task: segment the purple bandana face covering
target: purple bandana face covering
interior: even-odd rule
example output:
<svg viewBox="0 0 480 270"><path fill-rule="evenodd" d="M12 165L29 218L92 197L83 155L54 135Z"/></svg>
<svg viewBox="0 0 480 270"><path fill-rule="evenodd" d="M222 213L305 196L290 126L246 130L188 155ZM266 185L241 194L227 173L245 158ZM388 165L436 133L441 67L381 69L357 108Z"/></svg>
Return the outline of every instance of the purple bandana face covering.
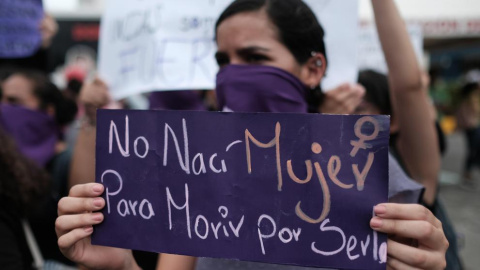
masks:
<svg viewBox="0 0 480 270"><path fill-rule="evenodd" d="M219 109L224 111L247 112L284 112L307 113L308 105L306 99L306 95L307 87L297 78L293 75L283 70L274 67L258 65L230 65L223 68L218 72L217 77L216 91Z"/></svg>
<svg viewBox="0 0 480 270"><path fill-rule="evenodd" d="M20 151L26 156L33 160L39 165L43 167L55 154L55 145L58 139L58 129L54 120L51 116L41 112L32 110L19 106L3 105L0 105L0 128L3 128L15 141Z"/></svg>

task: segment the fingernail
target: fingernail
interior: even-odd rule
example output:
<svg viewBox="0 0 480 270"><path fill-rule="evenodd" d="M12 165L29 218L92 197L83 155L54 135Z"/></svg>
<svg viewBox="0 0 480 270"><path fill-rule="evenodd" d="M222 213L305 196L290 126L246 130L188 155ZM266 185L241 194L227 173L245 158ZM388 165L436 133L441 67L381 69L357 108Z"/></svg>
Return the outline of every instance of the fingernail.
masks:
<svg viewBox="0 0 480 270"><path fill-rule="evenodd" d="M374 208L374 210L375 214L379 215L381 214L385 214L387 211L386 207L383 205L376 205Z"/></svg>
<svg viewBox="0 0 480 270"><path fill-rule="evenodd" d="M87 233L89 233L93 232L93 227L91 226L86 226L88 227L84 227L84 231Z"/></svg>
<svg viewBox="0 0 480 270"><path fill-rule="evenodd" d="M93 202L93 205L97 208L99 208L103 206L103 199L101 198L95 198Z"/></svg>
<svg viewBox="0 0 480 270"><path fill-rule="evenodd" d="M370 223L372 227L379 228L381 227L383 222L382 221L380 218L376 217L372 218Z"/></svg>
<svg viewBox="0 0 480 270"><path fill-rule="evenodd" d="M95 184L93 187L93 191L97 193L100 192L104 191L103 190L103 186L100 184Z"/></svg>
<svg viewBox="0 0 480 270"><path fill-rule="evenodd" d="M95 213L93 214L92 215L92 220L97 221L97 222L102 221L103 217L103 214L101 213Z"/></svg>

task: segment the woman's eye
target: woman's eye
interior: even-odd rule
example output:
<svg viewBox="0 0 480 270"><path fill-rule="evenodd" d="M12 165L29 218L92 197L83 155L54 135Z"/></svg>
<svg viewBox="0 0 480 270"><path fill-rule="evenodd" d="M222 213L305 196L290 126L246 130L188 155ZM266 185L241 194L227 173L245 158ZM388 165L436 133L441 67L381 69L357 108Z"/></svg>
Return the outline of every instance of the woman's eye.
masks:
<svg viewBox="0 0 480 270"><path fill-rule="evenodd" d="M17 98L13 97L7 97L6 102L7 100L7 104L14 105L19 105L19 100Z"/></svg>
<svg viewBox="0 0 480 270"><path fill-rule="evenodd" d="M221 67L228 65L229 63L230 62L228 57L224 56L216 56L216 61L218 66Z"/></svg>
<svg viewBox="0 0 480 270"><path fill-rule="evenodd" d="M265 56L260 54L251 54L247 56L246 57L246 61L249 63L258 63L269 59Z"/></svg>

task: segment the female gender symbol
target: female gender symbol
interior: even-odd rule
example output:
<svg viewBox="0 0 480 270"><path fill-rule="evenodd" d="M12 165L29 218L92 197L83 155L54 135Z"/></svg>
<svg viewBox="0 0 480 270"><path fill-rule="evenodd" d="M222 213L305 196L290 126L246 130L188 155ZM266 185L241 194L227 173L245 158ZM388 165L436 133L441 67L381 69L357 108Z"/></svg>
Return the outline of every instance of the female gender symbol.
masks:
<svg viewBox="0 0 480 270"><path fill-rule="evenodd" d="M369 141L373 140L378 136L380 129L378 121L374 118L370 116L367 116L360 118L356 123L354 127L355 135L360 139L357 141L352 140L350 144L354 147L353 148L350 154L351 157L355 157L358 152L359 148L364 149L371 148L371 144L366 144L365 141ZM370 123L373 125L374 129L372 134L368 135L362 133L362 128L365 123Z"/></svg>

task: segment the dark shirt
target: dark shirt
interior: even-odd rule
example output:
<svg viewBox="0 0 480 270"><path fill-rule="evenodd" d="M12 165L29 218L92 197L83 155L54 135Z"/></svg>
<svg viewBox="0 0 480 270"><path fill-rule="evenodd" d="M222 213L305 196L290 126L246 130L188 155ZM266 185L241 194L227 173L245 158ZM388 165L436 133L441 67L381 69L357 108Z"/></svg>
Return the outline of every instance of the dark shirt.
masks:
<svg viewBox="0 0 480 270"><path fill-rule="evenodd" d="M22 226L22 216L12 207L12 203L4 199L0 199L0 263L1 269L6 270L29 269L33 269L33 259Z"/></svg>

